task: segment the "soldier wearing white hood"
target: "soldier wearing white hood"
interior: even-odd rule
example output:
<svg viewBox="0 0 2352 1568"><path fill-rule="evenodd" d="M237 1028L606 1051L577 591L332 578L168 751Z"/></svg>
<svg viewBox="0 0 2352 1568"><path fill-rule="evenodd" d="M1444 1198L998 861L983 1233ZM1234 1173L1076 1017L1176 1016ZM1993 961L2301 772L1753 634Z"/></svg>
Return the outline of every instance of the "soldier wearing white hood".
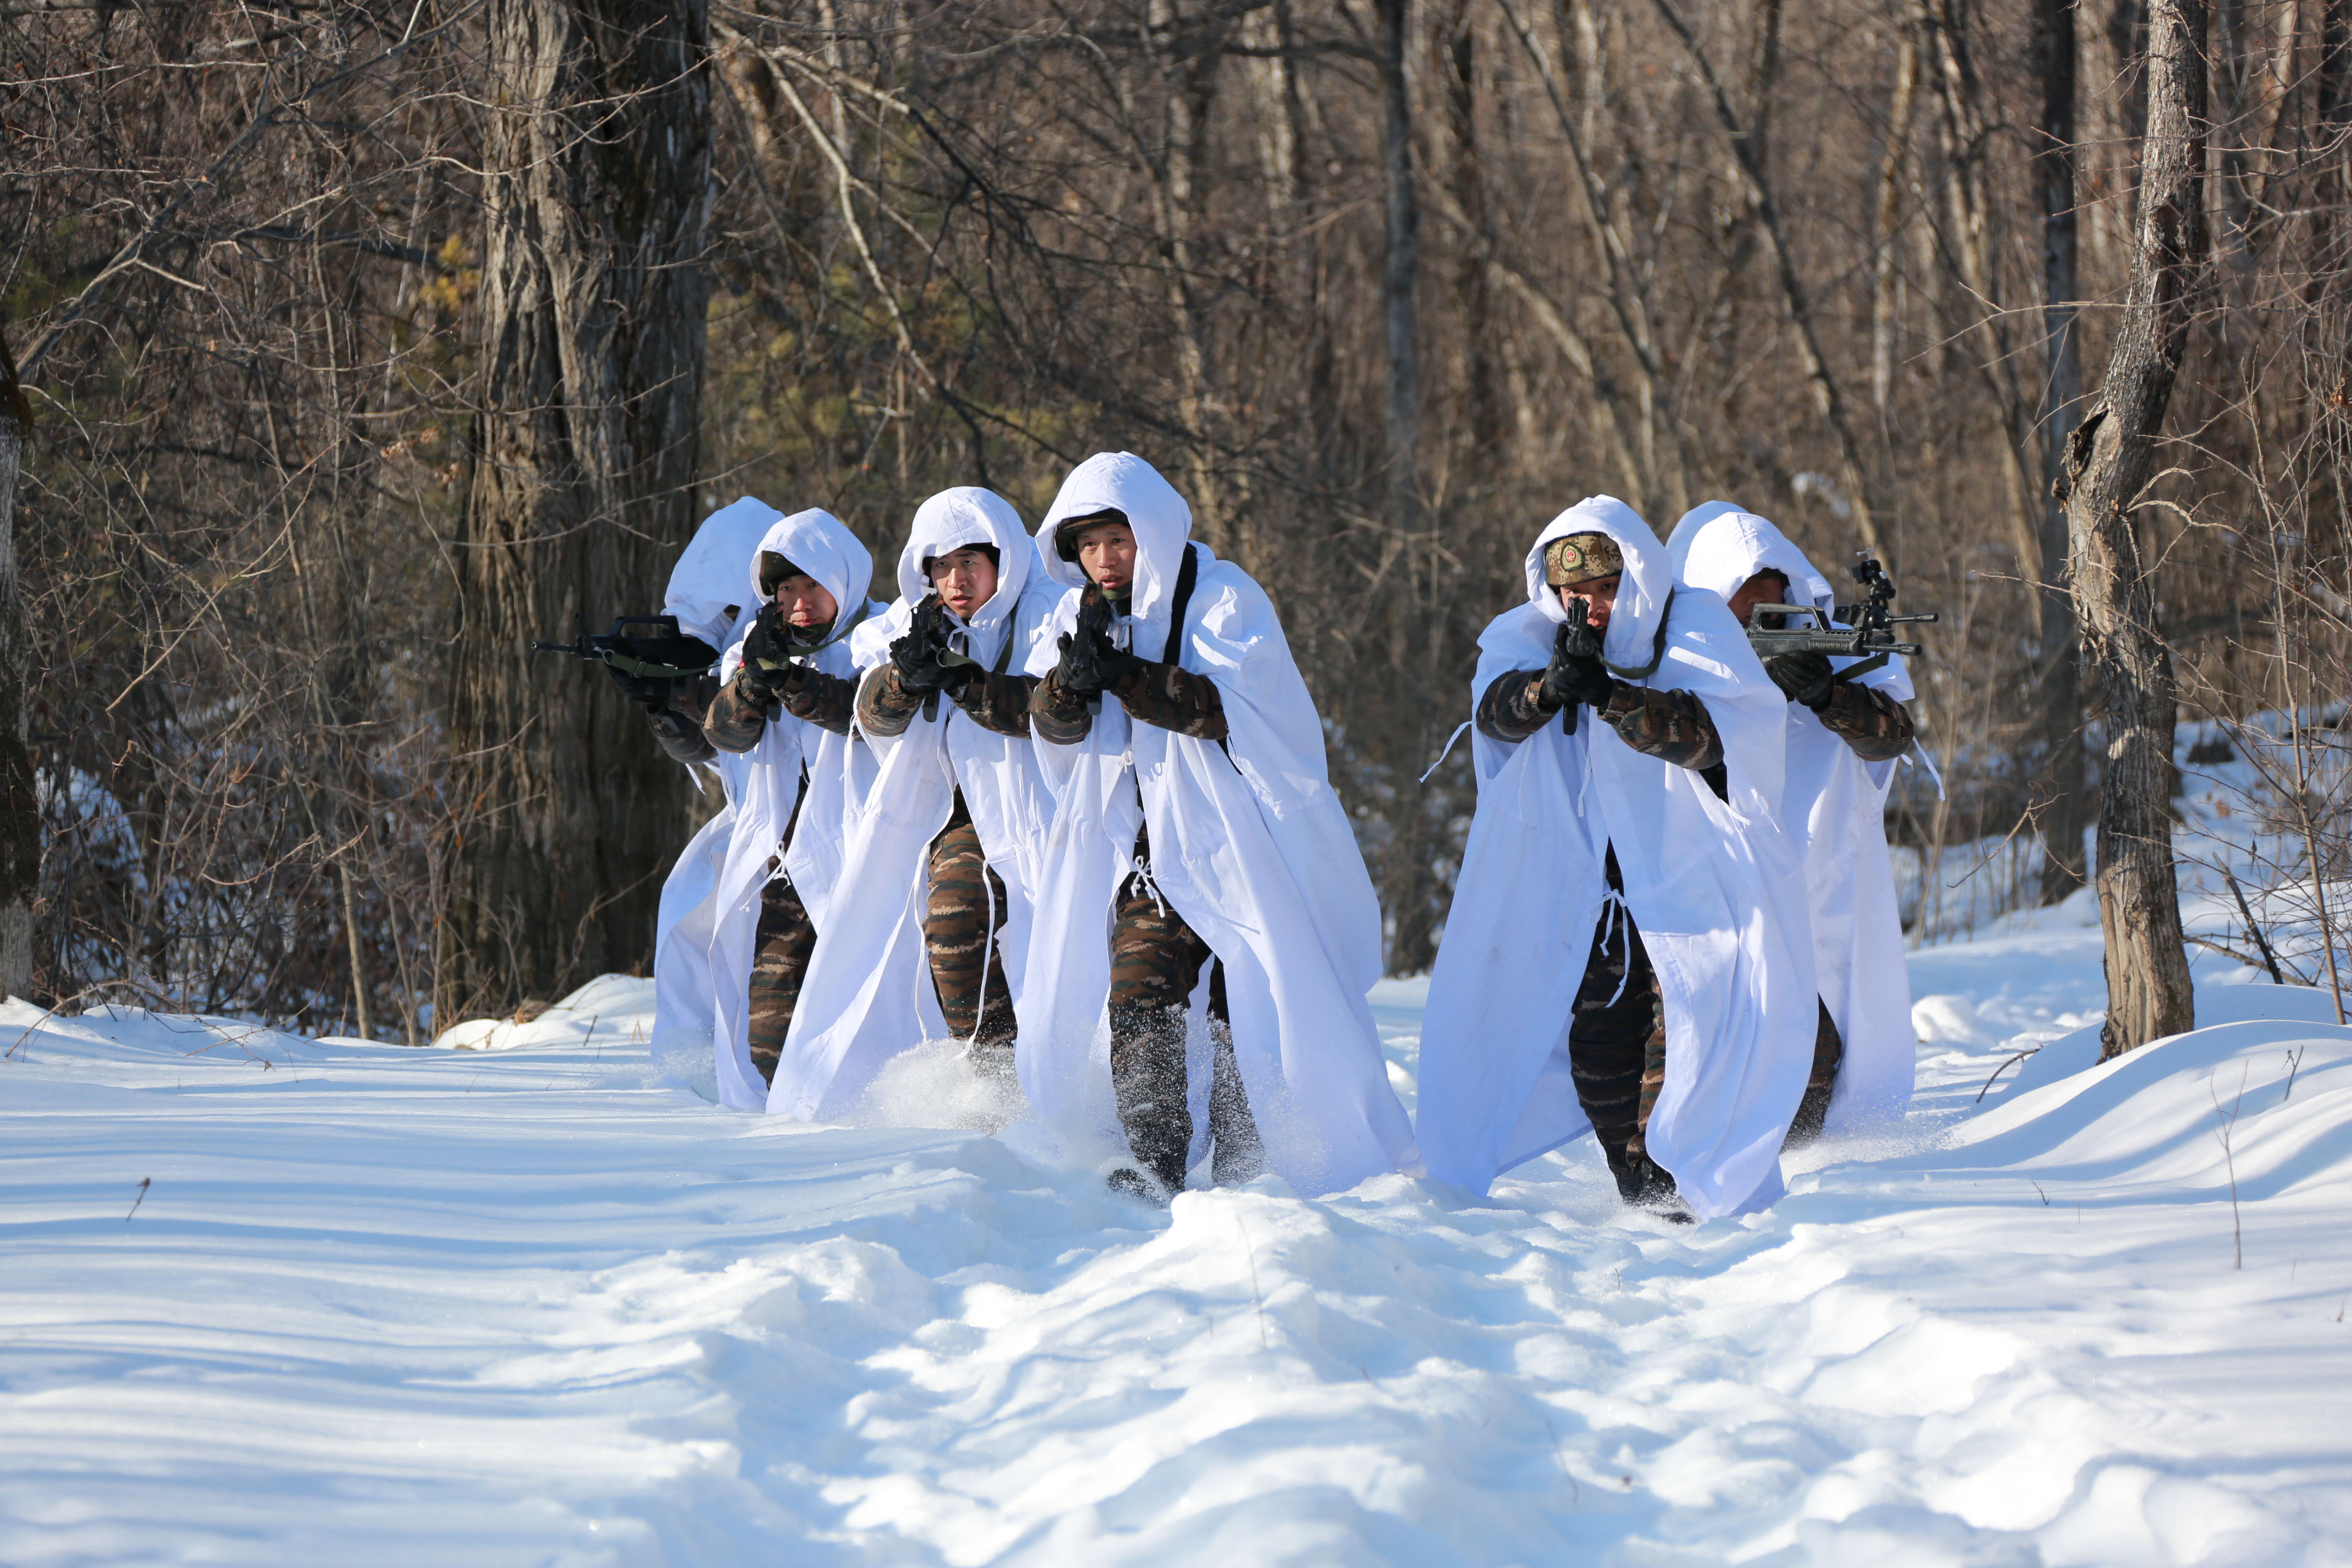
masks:
<svg viewBox="0 0 2352 1568"><path fill-rule="evenodd" d="M1348 820L1328 783L1320 723L1266 595L1244 573L1188 537L1190 508L1155 469L1129 453L1090 457L1065 482L1037 535L1039 558L1068 592L1034 662L1033 735L1057 796L1018 1009L1020 1083L1043 1120L1072 1144L1124 1155L1111 1186L1163 1202L1204 1159L1220 1184L1271 1170L1303 1194L1328 1193L1415 1162L1408 1122L1390 1086L1365 993L1381 973L1379 909Z"/></svg>
<svg viewBox="0 0 2352 1568"><path fill-rule="evenodd" d="M856 671L848 639L853 630L884 607L866 597L872 574L871 554L836 518L813 508L773 523L745 569L760 609L751 626L720 663L726 683L711 701L703 731L715 749L746 758L735 829L719 880L711 965L720 989L715 1021L716 1070L722 1103L761 1109L840 868L849 814L872 783L876 768L865 744L852 739Z"/></svg>
<svg viewBox="0 0 2352 1568"><path fill-rule="evenodd" d="M814 1121L850 1107L889 1058L929 1038L952 1034L982 1074L1013 1078L1013 992L1026 953L1035 872L1053 803L1030 742L1031 648L1063 594L1036 565L1034 545L1011 505L987 489L960 487L931 497L917 512L898 567L900 599L850 639L863 672L856 698L857 728L879 761L879 773L854 816L840 881L858 894L842 901L819 934L769 1098L770 1108Z"/></svg>
<svg viewBox="0 0 2352 1568"><path fill-rule="evenodd" d="M703 721L720 684L715 669L703 677L669 685L667 703L648 715L656 738L667 752L700 776L705 769L719 779L726 805L689 840L665 881L659 900L655 965L656 1005L651 1052L658 1061L698 1054L707 1061L714 1036L718 987L710 965L710 943L716 930L718 881L733 832L745 762L714 748L703 734ZM675 617L681 631L724 653L748 631L751 620L740 609L751 598L744 574L765 533L782 514L761 500L747 497L712 512L699 527L669 576L662 614ZM639 697L636 679L614 670L625 695Z"/></svg>
<svg viewBox="0 0 2352 1568"><path fill-rule="evenodd" d="M1720 599L1673 592L1666 552L1639 517L1612 497L1582 500L1545 527L1526 558L1528 603L1496 618L1482 637L1474 691L1478 805L1430 986L1422 1048L1418 1137L1432 1174L1484 1193L1497 1174L1592 1127L1625 1200L1675 1214L1674 1195L1705 1218L1761 1207L1782 1194L1778 1156L1806 1083L1816 1006L1798 855L1780 819L1786 706ZM1580 603L1601 637L1597 656L1570 637L1570 604ZM1701 774L1721 766L1721 795Z"/></svg>
<svg viewBox="0 0 2352 1568"><path fill-rule="evenodd" d="M1765 659L1763 668L1787 699L1787 766L1782 816L1802 843L1820 1001L1811 1075L1792 1131L1800 1139L1901 1115L1912 1094L1916 1049L1896 894L1884 826L1884 805L1897 761L1912 745L1915 726L1903 703L1913 691L1898 655L1853 658L1790 651ZM1772 522L1727 502L1712 501L1687 513L1668 542L1677 584L1722 596L1741 626L1755 625L1759 604L1790 604L1820 610L1825 626L1835 597L1829 583Z"/></svg>

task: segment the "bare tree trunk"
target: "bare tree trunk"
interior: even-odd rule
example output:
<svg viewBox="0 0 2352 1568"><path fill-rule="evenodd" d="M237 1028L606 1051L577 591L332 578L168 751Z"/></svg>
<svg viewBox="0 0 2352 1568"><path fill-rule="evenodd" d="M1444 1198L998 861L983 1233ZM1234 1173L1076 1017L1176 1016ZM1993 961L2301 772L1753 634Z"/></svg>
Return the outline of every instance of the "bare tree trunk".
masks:
<svg viewBox="0 0 2352 1568"><path fill-rule="evenodd" d="M2128 290L2098 401L2074 432L2066 456L2073 585L2089 656L2099 678L2105 731L2097 859L2110 1012L2103 1030L2103 1059L2193 1026L2193 1000L2179 916L2169 816L2176 696L2169 650L2157 632L2153 584L2132 526L2132 513L2154 466L2154 446L2170 399L2193 318L2192 291L2206 260L2201 178L2206 158L2205 8L2202 0L2151 0L2147 16L2147 121Z"/></svg>
<svg viewBox="0 0 2352 1568"><path fill-rule="evenodd" d="M27 689L30 648L16 546L13 504L32 416L4 339L0 339L0 996L29 997L32 987L32 910L39 882L41 837L39 807L29 749Z"/></svg>
<svg viewBox="0 0 2352 1568"><path fill-rule="evenodd" d="M1904 220L1904 198L1910 183L1910 147L1920 58L1918 35L1916 26L1898 22L1896 72L1888 121L1887 141L1880 173L1874 216L1872 302L1872 368L1874 396L1883 440L1890 437L1891 401L1894 384L1897 273L1895 252Z"/></svg>
<svg viewBox="0 0 2352 1568"><path fill-rule="evenodd" d="M2041 831L2044 852L2040 897L2044 904L2056 902L2082 885L2086 874L2081 842L2087 815L2081 726L2078 637L2072 602L2063 581L2068 545L2067 509L2062 499L2065 456L2079 417L2082 379L2076 300L2079 296L2075 155L2076 40L2074 0L2035 0L2035 42L2042 92L2039 141L2033 149L2044 258L2043 317L2046 370L2040 416L2043 489L2040 561L2042 731L2046 747Z"/></svg>
<svg viewBox="0 0 2352 1568"><path fill-rule="evenodd" d="M1488 266L1474 245L1457 247L1451 289L1463 314L1457 340L1460 361L1459 382L1466 405L1471 480L1473 487L1491 483L1503 437L1497 361L1491 334L1492 306ZM1449 184L1471 227L1483 235L1490 226L1476 122L1475 20L1471 0L1454 0L1447 35L1446 104L1450 147Z"/></svg>
<svg viewBox="0 0 2352 1568"><path fill-rule="evenodd" d="M528 640L647 605L664 555L689 538L709 284L703 263L709 167L706 0L492 0L487 26L494 96L486 155L487 244L481 296L483 385L456 554L459 607L449 705L456 844L438 943L436 1023L529 994L550 996L600 972L640 967L650 958L660 868L688 826L687 791L626 703L575 665L530 662Z"/></svg>
<svg viewBox="0 0 2352 1568"><path fill-rule="evenodd" d="M1385 258L1382 293L1387 356L1386 416L1391 521L1400 527L1412 527L1419 517L1417 319L1416 315L1419 207L1412 182L1411 149L1412 128L1406 53L1412 0L1377 0L1383 33L1381 71L1385 104L1382 145L1386 204Z"/></svg>

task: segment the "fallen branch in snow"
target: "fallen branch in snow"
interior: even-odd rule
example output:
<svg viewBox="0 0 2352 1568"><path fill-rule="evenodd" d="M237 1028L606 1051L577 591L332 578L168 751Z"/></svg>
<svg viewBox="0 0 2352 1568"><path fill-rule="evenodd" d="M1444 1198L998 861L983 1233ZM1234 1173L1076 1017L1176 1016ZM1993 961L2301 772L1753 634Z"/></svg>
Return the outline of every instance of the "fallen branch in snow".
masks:
<svg viewBox="0 0 2352 1568"><path fill-rule="evenodd" d="M2306 1047L2298 1047L2288 1054L2290 1072L2282 1099L2282 1104L2291 1098L2294 1082L2299 1068L2300 1062Z"/></svg>
<svg viewBox="0 0 2352 1568"><path fill-rule="evenodd" d="M1997 1067L1972 1103L1979 1103L1999 1076L2010 1067L2038 1052L2042 1047L2038 1046L2012 1055Z"/></svg>
<svg viewBox="0 0 2352 1568"><path fill-rule="evenodd" d="M126 1224L134 1215L142 1203L152 1183L152 1177L142 1179L139 1185L131 1210L125 1215Z"/></svg>

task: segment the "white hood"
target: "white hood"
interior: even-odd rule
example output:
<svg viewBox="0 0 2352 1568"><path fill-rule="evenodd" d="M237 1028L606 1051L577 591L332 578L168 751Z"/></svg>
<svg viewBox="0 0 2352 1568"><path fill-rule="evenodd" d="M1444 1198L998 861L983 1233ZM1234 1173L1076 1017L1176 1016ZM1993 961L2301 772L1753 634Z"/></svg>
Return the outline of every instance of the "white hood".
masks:
<svg viewBox="0 0 2352 1568"><path fill-rule="evenodd" d="M1567 610L1557 591L1547 584L1544 554L1550 542L1578 532L1600 531L1618 542L1625 565L1603 646L1603 659L1632 679L1631 672L1653 668L1675 575L1666 551L1647 524L1626 503L1606 495L1586 498L1559 515L1540 532L1525 559L1528 599L1555 625L1567 622Z"/></svg>
<svg viewBox="0 0 2352 1568"><path fill-rule="evenodd" d="M706 517L673 569L667 590L663 613L676 616L682 630L722 649L749 622L749 616L739 615L731 623L726 614L727 605L748 606L757 603L756 582L749 598L742 589L744 563L754 561L763 537L782 514L764 501L746 496Z"/></svg>
<svg viewBox="0 0 2352 1568"><path fill-rule="evenodd" d="M993 595L967 622L950 610L950 623L959 629L958 651L984 664L991 664L1038 567L1034 547L1012 504L987 489L960 486L933 495L918 509L898 565L898 585L904 606L917 606L932 592L925 563L959 549L985 544L997 550L998 583Z"/></svg>
<svg viewBox="0 0 2352 1568"><path fill-rule="evenodd" d="M1759 572L1778 572L1790 582L1788 603L1811 606L1826 613L1834 605L1834 592L1829 581L1772 522L1731 502L1709 501L1685 514L1671 533L1667 547L1676 584L1712 591L1727 601Z"/></svg>
<svg viewBox="0 0 2352 1568"><path fill-rule="evenodd" d="M1082 588L1087 580L1078 563L1060 558L1057 534L1066 521L1111 509L1125 513L1138 542L1138 555L1129 612L1138 621L1150 621L1168 606L1192 521L1188 503L1150 464L1131 453L1095 454L1074 469L1059 490L1036 536L1037 553L1048 574L1066 587Z"/></svg>
<svg viewBox="0 0 2352 1568"><path fill-rule="evenodd" d="M761 537L746 567L753 605L761 603L759 554L774 553L782 556L825 588L837 604L837 615L827 641L837 641L866 616L873 572L872 553L835 516L821 509L810 509L776 521Z"/></svg>

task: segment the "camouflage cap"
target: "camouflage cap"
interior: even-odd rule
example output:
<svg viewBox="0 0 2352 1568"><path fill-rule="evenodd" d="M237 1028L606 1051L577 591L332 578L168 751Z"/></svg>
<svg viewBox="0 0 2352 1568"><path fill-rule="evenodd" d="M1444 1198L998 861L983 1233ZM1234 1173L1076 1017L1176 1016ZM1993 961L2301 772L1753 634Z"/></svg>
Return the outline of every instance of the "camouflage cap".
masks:
<svg viewBox="0 0 2352 1568"><path fill-rule="evenodd" d="M1546 583L1554 587L1571 586L1622 574L1623 555L1616 541L1603 532L1587 531L1565 536L1548 544L1545 554Z"/></svg>
<svg viewBox="0 0 2352 1568"><path fill-rule="evenodd" d="M1085 532L1099 525L1116 523L1131 526L1126 512L1114 509L1103 510L1065 520L1056 531L1056 552L1061 559L1074 563L1077 561L1079 546Z"/></svg>

